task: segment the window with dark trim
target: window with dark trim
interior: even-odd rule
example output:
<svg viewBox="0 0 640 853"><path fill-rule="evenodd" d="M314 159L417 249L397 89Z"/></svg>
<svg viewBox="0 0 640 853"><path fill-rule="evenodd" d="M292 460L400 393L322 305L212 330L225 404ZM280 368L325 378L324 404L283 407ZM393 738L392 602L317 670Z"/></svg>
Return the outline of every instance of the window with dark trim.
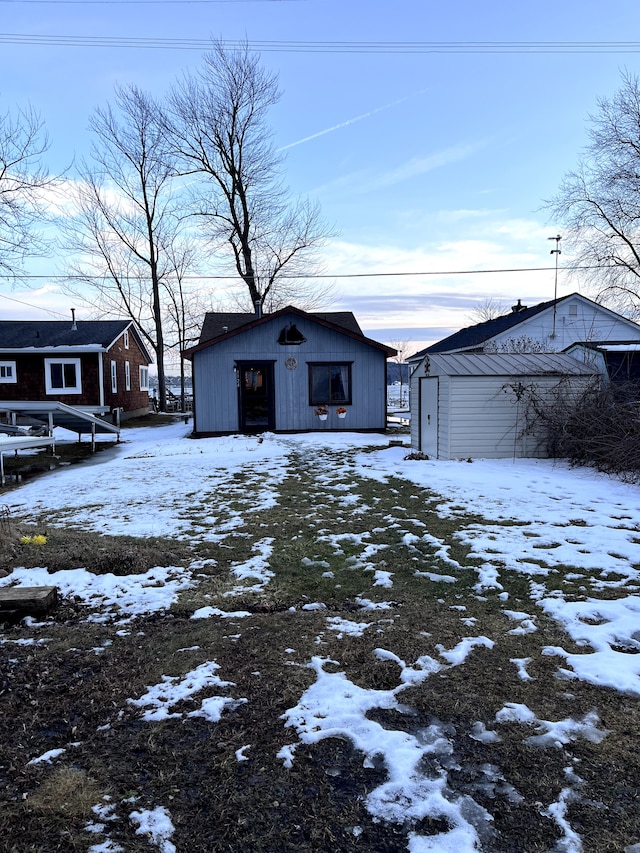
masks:
<svg viewBox="0 0 640 853"><path fill-rule="evenodd" d="M333 362L325 362L321 363L309 363L309 405L328 404L350 404L352 400L351 377L351 363Z"/></svg>

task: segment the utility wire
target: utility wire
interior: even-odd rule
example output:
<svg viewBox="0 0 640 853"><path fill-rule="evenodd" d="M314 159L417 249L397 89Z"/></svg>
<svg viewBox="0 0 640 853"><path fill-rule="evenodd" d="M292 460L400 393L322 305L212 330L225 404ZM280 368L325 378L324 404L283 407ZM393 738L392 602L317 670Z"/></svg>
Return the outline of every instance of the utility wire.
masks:
<svg viewBox="0 0 640 853"><path fill-rule="evenodd" d="M279 279L339 279L397 277L477 275L530 272L546 272L555 270L555 266L543 267L492 269L482 270L455 270L400 272L333 273L319 274L280 274ZM25 280L61 280L70 281L107 280L112 277L108 275L24 275L19 277ZM236 272L235 274L220 275L196 274L183 276L183 280L232 280L240 278ZM569 271L599 269L604 269L608 267L601 265L585 266L558 267L558 271ZM141 280L149 277L129 275L131 280ZM8 279L14 277L8 274L0 274L0 279Z"/></svg>
<svg viewBox="0 0 640 853"><path fill-rule="evenodd" d="M278 41L250 41L249 46L261 52L388 54L613 54L640 53L640 42L635 41L621 42L385 42ZM117 47L143 49L205 50L211 48L211 39L195 39L107 36L0 33L0 43L76 47ZM222 40L221 45L228 50L236 50L245 46L248 42L241 40ZM173 0L115 0L122 3L153 2L173 2ZM20 2L52 2L52 0L20 0ZM291 2L291 0L267 0L267 2ZM56 2L78 2L78 0L56 0ZM195 3L205 0L190 0ZM103 0L111 4L113 0ZM1 4L9 0L0 0Z"/></svg>

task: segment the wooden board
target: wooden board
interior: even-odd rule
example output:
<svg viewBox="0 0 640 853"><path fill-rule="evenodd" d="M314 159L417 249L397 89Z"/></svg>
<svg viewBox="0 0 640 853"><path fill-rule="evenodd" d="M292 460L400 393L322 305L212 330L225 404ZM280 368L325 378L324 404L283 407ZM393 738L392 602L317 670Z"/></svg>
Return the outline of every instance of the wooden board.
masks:
<svg viewBox="0 0 640 853"><path fill-rule="evenodd" d="M0 588L0 610L25 610L46 611L55 605L57 598L57 588L52 586L24 587L12 587Z"/></svg>

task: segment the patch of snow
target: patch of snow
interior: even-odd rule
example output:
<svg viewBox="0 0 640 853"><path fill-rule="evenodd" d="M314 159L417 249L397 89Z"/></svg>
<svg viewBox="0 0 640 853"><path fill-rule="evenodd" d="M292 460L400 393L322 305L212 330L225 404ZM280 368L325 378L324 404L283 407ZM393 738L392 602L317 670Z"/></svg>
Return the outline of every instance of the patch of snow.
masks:
<svg viewBox="0 0 640 853"><path fill-rule="evenodd" d="M176 846L169 840L174 833L174 829L169 812L161 805L152 810L143 810L130 812L129 819L137 825L136 834L148 836L150 843L157 847L160 853L176 853Z"/></svg>

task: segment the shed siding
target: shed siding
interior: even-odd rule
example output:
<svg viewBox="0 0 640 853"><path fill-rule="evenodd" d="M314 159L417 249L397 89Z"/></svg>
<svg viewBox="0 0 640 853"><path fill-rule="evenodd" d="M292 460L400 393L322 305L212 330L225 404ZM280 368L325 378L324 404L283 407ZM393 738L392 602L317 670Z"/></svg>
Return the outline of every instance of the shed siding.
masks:
<svg viewBox="0 0 640 853"><path fill-rule="evenodd" d="M285 315L193 353L194 390L196 414L194 428L197 433L239 431L239 421L237 377L234 367L238 361L269 361L274 362L275 428L279 431L386 429L386 356L384 352L298 315ZM336 406L330 406L330 417L323 423L313 414L314 408L309 402L309 379L308 364L314 362L351 362L352 400L345 419L339 419L335 412ZM278 345L277 340L281 330L292 321L306 341L299 345ZM288 369L284 363L291 357L297 360L297 369Z"/></svg>
<svg viewBox="0 0 640 853"><path fill-rule="evenodd" d="M528 431L528 409L526 401L518 403L512 387L520 382L529 388L534 388L538 398L551 400L561 382L566 395L568 380L574 392L578 393L590 380L586 377L573 377L569 380L555 376L543 377L505 377L451 377L450 409L447 416L442 418L450 434L450 443L446 451L442 444L440 458L451 459L470 457L477 458L543 457L547 456L541 434Z"/></svg>

